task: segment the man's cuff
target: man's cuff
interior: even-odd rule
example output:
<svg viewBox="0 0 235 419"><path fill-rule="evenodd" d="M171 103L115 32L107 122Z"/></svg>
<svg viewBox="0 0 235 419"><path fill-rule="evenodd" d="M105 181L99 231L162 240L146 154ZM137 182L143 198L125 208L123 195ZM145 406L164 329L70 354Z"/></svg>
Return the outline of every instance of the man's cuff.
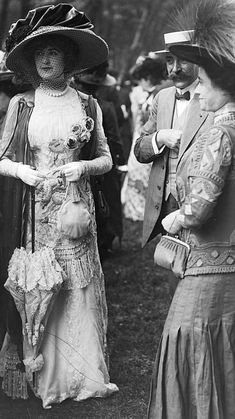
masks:
<svg viewBox="0 0 235 419"><path fill-rule="evenodd" d="M159 148L157 144L157 137L158 131L154 133L152 137L152 144L153 150L155 155L160 154L163 150L165 146L164 144L159 150Z"/></svg>

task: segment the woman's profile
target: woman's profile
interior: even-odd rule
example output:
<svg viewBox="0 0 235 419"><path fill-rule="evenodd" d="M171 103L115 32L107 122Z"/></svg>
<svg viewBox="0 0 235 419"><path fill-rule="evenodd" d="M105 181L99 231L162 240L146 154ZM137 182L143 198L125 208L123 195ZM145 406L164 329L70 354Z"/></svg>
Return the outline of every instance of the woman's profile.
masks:
<svg viewBox="0 0 235 419"><path fill-rule="evenodd" d="M216 1L201 2L197 10L193 45L172 45L169 50L181 59L199 65L199 84L196 90L202 110L214 112L214 125L189 146L182 158L178 162L176 178L179 205L179 209L163 219L162 223L166 231L172 235L176 234L191 246L183 279L179 282L169 310L156 358L153 374L148 415L149 419L201 418L228 419L235 417L235 371L234 367L235 347L235 249L235 228L234 205L235 180L234 173L235 121L235 79L234 30L235 8L234 2L226 1Z"/></svg>

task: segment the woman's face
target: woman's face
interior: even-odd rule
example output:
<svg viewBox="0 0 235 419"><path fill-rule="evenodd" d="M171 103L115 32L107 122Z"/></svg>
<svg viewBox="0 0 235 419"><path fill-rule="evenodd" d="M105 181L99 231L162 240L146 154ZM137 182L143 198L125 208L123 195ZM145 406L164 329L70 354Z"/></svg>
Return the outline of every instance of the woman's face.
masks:
<svg viewBox="0 0 235 419"><path fill-rule="evenodd" d="M224 91L220 88L213 84L213 83L203 68L200 67L198 76L199 80L199 84L196 89L196 93L200 94L199 95L199 99L200 105L201 110L206 111L215 112L227 103L231 101L231 99L228 93Z"/></svg>
<svg viewBox="0 0 235 419"><path fill-rule="evenodd" d="M35 51L34 57L36 69L41 79L47 81L60 79L64 77L64 54L58 47L48 45L44 47L38 47Z"/></svg>
<svg viewBox="0 0 235 419"><path fill-rule="evenodd" d="M138 82L140 86L141 86L144 91L147 91L153 87L153 84L152 84L150 79L148 77L146 78L141 78Z"/></svg>

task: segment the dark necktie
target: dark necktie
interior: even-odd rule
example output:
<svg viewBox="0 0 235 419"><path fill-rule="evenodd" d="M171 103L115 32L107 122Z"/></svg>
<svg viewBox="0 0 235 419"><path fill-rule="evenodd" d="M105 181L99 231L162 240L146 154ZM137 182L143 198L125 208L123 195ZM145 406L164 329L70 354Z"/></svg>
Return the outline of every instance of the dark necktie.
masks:
<svg viewBox="0 0 235 419"><path fill-rule="evenodd" d="M176 91L175 96L176 99L179 100L185 100L189 101L190 99L190 93L191 92L187 91L186 92L182 94L178 93L178 91Z"/></svg>

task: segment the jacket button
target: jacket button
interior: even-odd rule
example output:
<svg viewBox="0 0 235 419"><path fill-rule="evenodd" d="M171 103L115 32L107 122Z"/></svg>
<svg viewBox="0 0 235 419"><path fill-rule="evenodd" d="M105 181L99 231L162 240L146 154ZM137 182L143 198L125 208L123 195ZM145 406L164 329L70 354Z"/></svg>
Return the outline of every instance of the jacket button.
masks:
<svg viewBox="0 0 235 419"><path fill-rule="evenodd" d="M158 190L161 190L161 186L159 185L157 185Z"/></svg>
<svg viewBox="0 0 235 419"><path fill-rule="evenodd" d="M156 204L155 207L158 211L159 208L159 204Z"/></svg>

